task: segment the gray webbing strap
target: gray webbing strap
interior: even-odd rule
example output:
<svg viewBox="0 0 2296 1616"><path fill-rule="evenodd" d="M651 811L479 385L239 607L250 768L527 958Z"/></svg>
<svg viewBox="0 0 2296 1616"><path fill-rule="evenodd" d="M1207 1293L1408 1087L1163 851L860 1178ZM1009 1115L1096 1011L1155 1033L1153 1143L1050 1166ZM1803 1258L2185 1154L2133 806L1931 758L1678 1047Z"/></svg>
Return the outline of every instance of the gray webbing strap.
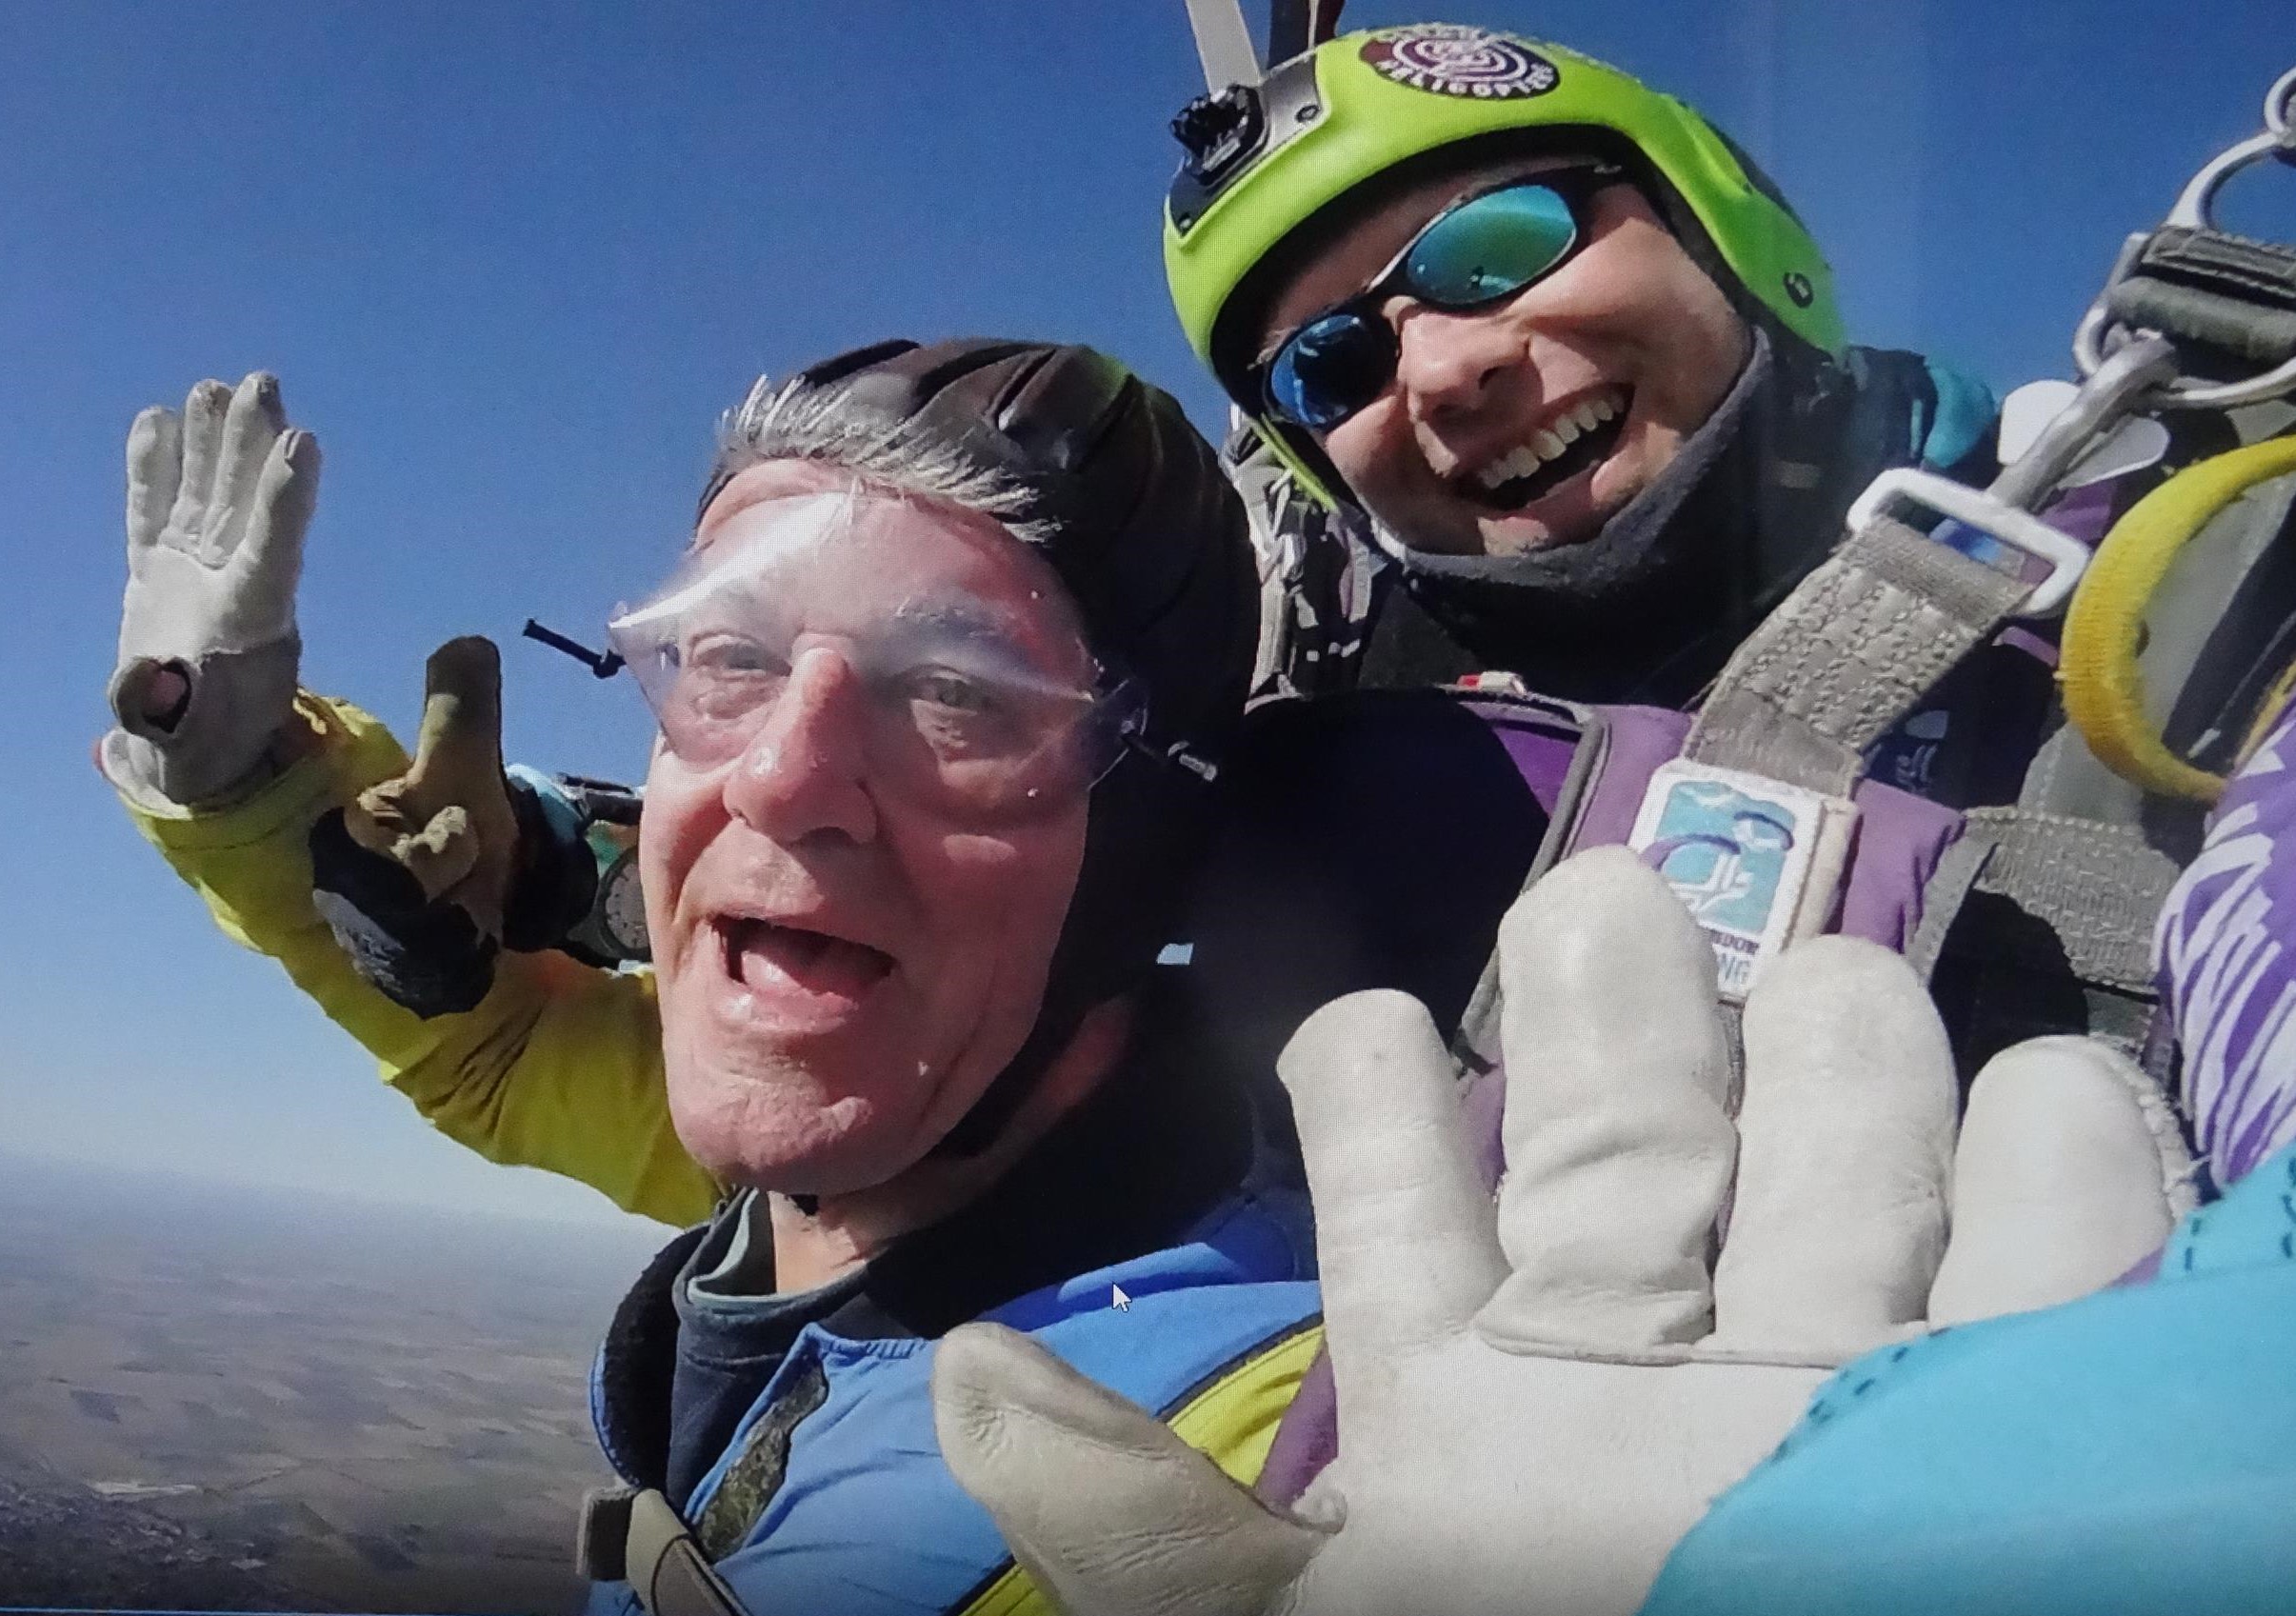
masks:
<svg viewBox="0 0 2296 1616"><path fill-rule="evenodd" d="M1988 836L1966 830L1940 857L1922 892L1920 916L1903 955L1925 984L1933 976L1948 930L1994 851L1994 844Z"/></svg>
<svg viewBox="0 0 2296 1616"><path fill-rule="evenodd" d="M1864 752L1913 708L1952 667L1994 633L2029 591L2026 582L1958 552L1892 519L1878 518L1848 536L1758 628L1728 662L1692 727L1683 755L1690 761L1751 772L1836 797L1847 796L1861 774Z"/></svg>
<svg viewBox="0 0 2296 1616"><path fill-rule="evenodd" d="M2248 363L2276 366L2296 357L2296 250L2214 229L2164 226L2147 238L2132 269L2107 291L2107 308L2126 325L2202 344Z"/></svg>
<svg viewBox="0 0 2296 1616"><path fill-rule="evenodd" d="M670 1502L659 1490L622 1488L593 1492L585 1498L577 1542L577 1564L582 1574L593 1581L626 1581L649 1616L748 1616L743 1606L714 1571Z"/></svg>
<svg viewBox="0 0 2296 1616"><path fill-rule="evenodd" d="M2175 862L2146 844L2135 828L2006 808L1972 809L1967 816L1971 835L1982 835L1993 848L1976 881L1976 890L2001 894L2050 927L2074 974L2084 983L2149 997L2153 990L2151 941L2155 922L2179 873Z"/></svg>
<svg viewBox="0 0 2296 1616"><path fill-rule="evenodd" d="M2134 828L2013 808L1971 809L1964 835L1943 857L1924 888L1922 915L1906 954L1925 978L1934 969L1958 914L1974 892L2002 897L2039 927L2033 931L1993 917L1956 942L1954 953L1982 973L1981 1005L1965 1008L1974 1026L2008 1027L2011 1039L2044 1030L2083 1031L2117 1045L2159 1077L2169 1048L2155 1036L2156 992L2151 974L2151 936L2156 918L2178 873L2174 862L2145 843ZM2067 1005L2052 981L2077 990L2082 1022L2067 1025Z"/></svg>
<svg viewBox="0 0 2296 1616"><path fill-rule="evenodd" d="M1608 757L1611 723L1599 709L1540 698L1527 704L1545 713L1563 712L1578 725L1580 732L1539 848L1535 851L1517 896L1525 893L1574 848L1589 789ZM1500 1062L1501 963L1496 941L1460 1018L1451 1049L1464 1074L1489 1069Z"/></svg>

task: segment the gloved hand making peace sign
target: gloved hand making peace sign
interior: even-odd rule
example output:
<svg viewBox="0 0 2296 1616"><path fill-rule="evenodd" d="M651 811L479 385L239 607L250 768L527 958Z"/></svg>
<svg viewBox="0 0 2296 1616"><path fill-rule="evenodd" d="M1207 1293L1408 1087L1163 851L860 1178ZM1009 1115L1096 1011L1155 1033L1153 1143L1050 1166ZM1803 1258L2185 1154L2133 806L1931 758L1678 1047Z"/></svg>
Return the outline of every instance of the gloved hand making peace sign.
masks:
<svg viewBox="0 0 2296 1616"><path fill-rule="evenodd" d="M2007 1051L1981 1073L1956 1143L1956 1092L1944 1030L1912 972L1896 956L1856 940L1818 938L1782 956L1746 1008L1744 1096L1734 1114L1709 949L1665 883L1623 849L1600 849L1565 864L1518 902L1502 927L1507 1174L1495 1208L1473 1174L1459 1124L1452 1064L1422 1007L1396 993L1357 993L1306 1023L1282 1058L1310 1177L1340 1424L1339 1455L1292 1516L1268 1509L1153 1420L1008 1330L967 1325L942 1343L933 1377L939 1439L955 1475L994 1515L1018 1561L1074 1616L1148 1612L1619 1613L1640 1606L1671 1548L1715 1498L1778 1446L1836 1365L1930 1327L2062 1301L2109 1282L2165 1237L2184 1164L2171 1121L2139 1071L2097 1044L2053 1038Z"/></svg>

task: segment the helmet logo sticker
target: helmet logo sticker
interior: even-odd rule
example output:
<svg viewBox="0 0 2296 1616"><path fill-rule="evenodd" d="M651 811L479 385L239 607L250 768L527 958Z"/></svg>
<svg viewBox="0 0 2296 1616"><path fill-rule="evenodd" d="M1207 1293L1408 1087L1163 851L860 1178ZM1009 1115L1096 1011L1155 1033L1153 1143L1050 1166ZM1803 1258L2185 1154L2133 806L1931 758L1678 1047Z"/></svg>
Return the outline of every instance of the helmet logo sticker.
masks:
<svg viewBox="0 0 2296 1616"><path fill-rule="evenodd" d="M1784 276L1783 285L1787 296L1797 308L1807 309L1815 299L1814 288L1808 277L1799 271L1789 271Z"/></svg>
<svg viewBox="0 0 2296 1616"><path fill-rule="evenodd" d="M1517 40L1480 29L1450 25L1428 25L1378 31L1361 47L1361 59L1387 79L1414 90L1472 99L1515 99L1541 95L1554 89L1561 75L1554 65Z"/></svg>

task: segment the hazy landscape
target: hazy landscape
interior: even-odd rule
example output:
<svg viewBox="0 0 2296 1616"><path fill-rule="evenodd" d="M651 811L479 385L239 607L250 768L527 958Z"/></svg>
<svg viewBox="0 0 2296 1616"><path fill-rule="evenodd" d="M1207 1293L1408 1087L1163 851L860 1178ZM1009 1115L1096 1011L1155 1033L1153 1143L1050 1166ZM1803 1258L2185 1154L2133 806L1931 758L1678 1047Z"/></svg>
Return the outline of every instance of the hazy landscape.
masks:
<svg viewBox="0 0 2296 1616"><path fill-rule="evenodd" d="M0 1605L234 1610L558 1613L580 1604L570 1547L580 1496L610 1479L589 1430L586 1385L589 1358L615 1303L650 1250L645 1229L469 1217L0 1157Z"/></svg>

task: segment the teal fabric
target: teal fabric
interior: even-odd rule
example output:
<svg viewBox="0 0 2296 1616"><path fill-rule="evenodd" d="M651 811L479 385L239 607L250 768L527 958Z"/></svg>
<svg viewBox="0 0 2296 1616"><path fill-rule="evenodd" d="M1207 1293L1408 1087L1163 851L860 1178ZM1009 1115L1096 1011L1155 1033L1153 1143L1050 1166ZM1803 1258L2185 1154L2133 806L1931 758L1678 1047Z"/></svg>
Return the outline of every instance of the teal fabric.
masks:
<svg viewBox="0 0 2296 1616"><path fill-rule="evenodd" d="M1828 1382L1779 1450L1723 1497L1676 1547L1644 1607L1645 1616L1966 1616L2011 1611L2029 1616L2174 1612L2182 1616L2284 1616L2296 1606L2296 1147L2275 1157L2176 1231L2153 1282L2124 1286L2061 1307L1946 1330L1861 1358Z"/></svg>
<svg viewBox="0 0 2296 1616"><path fill-rule="evenodd" d="M549 832L563 846L575 846L586 837L588 823L582 811L567 795L557 780L550 775L529 766L513 764L507 767L504 772L513 781L527 788L540 809Z"/></svg>
<svg viewBox="0 0 2296 1616"><path fill-rule="evenodd" d="M2296 1147L2290 1147L2261 1164L2222 1199L2192 1213L2180 1225L2164 1250L2160 1270L2164 1278L2186 1277L2280 1262L2296 1261Z"/></svg>
<svg viewBox="0 0 2296 1616"><path fill-rule="evenodd" d="M1940 470L1957 468L1995 433L2000 403L1987 384L1930 359L1925 362L1935 395L1934 411L1925 433L1917 417L1913 427L1922 465Z"/></svg>

